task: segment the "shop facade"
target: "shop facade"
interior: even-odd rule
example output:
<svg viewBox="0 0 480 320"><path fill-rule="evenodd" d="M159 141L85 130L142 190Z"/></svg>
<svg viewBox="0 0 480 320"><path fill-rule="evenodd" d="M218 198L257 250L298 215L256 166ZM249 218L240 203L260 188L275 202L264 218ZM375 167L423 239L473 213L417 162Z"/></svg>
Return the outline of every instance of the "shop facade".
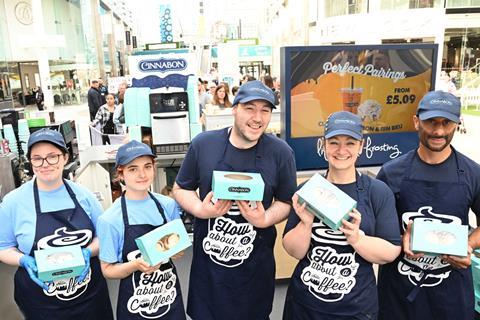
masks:
<svg viewBox="0 0 480 320"><path fill-rule="evenodd" d="M78 104L85 103L90 80L101 77L105 79L110 75L115 76L125 72L124 65L125 55L132 51L126 44L125 33L132 28L125 23L112 11L107 2L96 0L79 0L75 1L59 0L0 0L0 107L4 108L25 106L33 103L36 88L41 87L45 97L45 106L50 107L59 105Z"/></svg>
<svg viewBox="0 0 480 320"><path fill-rule="evenodd" d="M443 70L455 77L458 87L480 85L479 71L480 61L480 1L476 0L358 0L354 1L316 0L305 0L300 3L274 1L266 15L266 25L270 31L262 42L271 43L274 48L289 45L373 44L402 43L439 43L439 55L437 71ZM280 68L279 50L273 50L273 67ZM292 20L291 14L296 14L297 18ZM278 73L278 69L272 72Z"/></svg>

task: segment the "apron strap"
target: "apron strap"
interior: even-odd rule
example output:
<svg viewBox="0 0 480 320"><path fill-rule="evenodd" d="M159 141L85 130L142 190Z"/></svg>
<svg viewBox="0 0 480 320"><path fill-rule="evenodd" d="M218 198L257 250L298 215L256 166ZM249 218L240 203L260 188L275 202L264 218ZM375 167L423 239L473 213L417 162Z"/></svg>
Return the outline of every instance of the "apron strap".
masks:
<svg viewBox="0 0 480 320"><path fill-rule="evenodd" d="M36 179L36 177L33 183L33 188L34 198L36 214L39 215L41 214L40 202L39 198L38 187Z"/></svg>
<svg viewBox="0 0 480 320"><path fill-rule="evenodd" d="M33 183L33 189L35 206L36 214L39 215L42 213L41 210L39 195L37 182L36 177ZM69 195L75 206L75 207L79 207L80 205L77 199L75 194L71 188L68 184L65 179L62 179L62 180L67 192ZM71 217L70 215L69 220L71 220L72 216Z"/></svg>
<svg viewBox="0 0 480 320"><path fill-rule="evenodd" d="M425 281L428 275L430 275L441 274L452 270L452 266L448 266L441 268L433 270L424 270L422 269L418 266L402 258L401 261L402 262L412 269L413 271L418 272L422 275L420 280L419 281L412 289L406 298L409 302L413 302L420 291L421 287Z"/></svg>
<svg viewBox="0 0 480 320"><path fill-rule="evenodd" d="M129 226L129 222L128 217L126 205L125 195L125 191L123 191L121 197L121 202L122 216L124 224L125 227Z"/></svg>
<svg viewBox="0 0 480 320"><path fill-rule="evenodd" d="M420 291L421 287L423 284L428 274L425 272L423 272L422 276L418 284L413 287L413 288L407 296L406 299L411 303L413 302Z"/></svg>
<svg viewBox="0 0 480 320"><path fill-rule="evenodd" d="M163 224L167 223L167 221L166 217L164 213L164 211L161 205L154 195L150 192L149 193L148 191L149 195L156 205L158 210L161 215L163 219Z"/></svg>
<svg viewBox="0 0 480 320"><path fill-rule="evenodd" d="M80 206L80 205L76 197L76 195L71 188L68 183L64 178L63 181L63 182L67 191L70 196L70 197L74 203L76 207Z"/></svg>

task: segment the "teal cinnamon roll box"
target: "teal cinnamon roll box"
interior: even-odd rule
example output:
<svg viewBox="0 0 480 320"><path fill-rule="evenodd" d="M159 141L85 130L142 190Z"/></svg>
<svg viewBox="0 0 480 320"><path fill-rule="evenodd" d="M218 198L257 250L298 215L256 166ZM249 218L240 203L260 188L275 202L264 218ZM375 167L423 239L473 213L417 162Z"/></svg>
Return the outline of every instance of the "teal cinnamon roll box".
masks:
<svg viewBox="0 0 480 320"><path fill-rule="evenodd" d="M171 257L190 246L191 242L183 223L181 219L175 219L135 239L137 246L141 253L144 260L152 266L156 265L161 262L167 262Z"/></svg>
<svg viewBox="0 0 480 320"><path fill-rule="evenodd" d="M85 262L80 245L70 245L72 246L55 247L47 248L39 250L35 250L34 253L38 271L38 278L42 281L47 282L79 276L85 267Z"/></svg>
<svg viewBox="0 0 480 320"><path fill-rule="evenodd" d="M301 189L297 191L298 199L299 204L307 203L306 208L312 213L320 219L333 230L337 230L342 224L342 219L349 220L349 212L356 207L357 202L318 173L316 173L303 185Z"/></svg>
<svg viewBox="0 0 480 320"><path fill-rule="evenodd" d="M416 218L413 222L411 233L411 249L413 252L424 253L431 255L452 255L465 257L468 253L468 227L469 226L451 223L443 223L427 218Z"/></svg>
<svg viewBox="0 0 480 320"><path fill-rule="evenodd" d="M255 173L223 171L214 171L212 179L212 189L215 199L233 200L262 201L264 193L264 181L259 173Z"/></svg>

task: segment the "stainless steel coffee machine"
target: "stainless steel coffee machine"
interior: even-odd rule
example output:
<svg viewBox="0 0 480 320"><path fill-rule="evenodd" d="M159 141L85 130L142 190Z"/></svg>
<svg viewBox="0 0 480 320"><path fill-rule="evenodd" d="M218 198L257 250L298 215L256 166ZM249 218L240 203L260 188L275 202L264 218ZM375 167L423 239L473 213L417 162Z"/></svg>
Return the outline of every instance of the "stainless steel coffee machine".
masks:
<svg viewBox="0 0 480 320"><path fill-rule="evenodd" d="M190 128L188 108L188 94L185 92L177 92L173 93L157 93L149 95L153 144L156 154L175 153L185 153L188 149L190 142Z"/></svg>

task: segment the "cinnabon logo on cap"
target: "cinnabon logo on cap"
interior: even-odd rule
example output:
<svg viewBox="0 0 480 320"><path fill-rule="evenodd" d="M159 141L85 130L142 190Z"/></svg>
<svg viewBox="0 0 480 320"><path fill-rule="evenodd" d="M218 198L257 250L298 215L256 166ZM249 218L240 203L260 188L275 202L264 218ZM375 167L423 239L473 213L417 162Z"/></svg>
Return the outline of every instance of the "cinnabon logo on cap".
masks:
<svg viewBox="0 0 480 320"><path fill-rule="evenodd" d="M146 149L142 146L131 146L133 147L129 147L125 150L128 152L132 152L136 150L144 150Z"/></svg>
<svg viewBox="0 0 480 320"><path fill-rule="evenodd" d="M341 124L354 125L357 124L353 121L348 119L335 119L334 122L336 124Z"/></svg>
<svg viewBox="0 0 480 320"><path fill-rule="evenodd" d="M444 99L436 98L438 99L432 99L430 102L430 104L443 104L452 105L452 102Z"/></svg>

